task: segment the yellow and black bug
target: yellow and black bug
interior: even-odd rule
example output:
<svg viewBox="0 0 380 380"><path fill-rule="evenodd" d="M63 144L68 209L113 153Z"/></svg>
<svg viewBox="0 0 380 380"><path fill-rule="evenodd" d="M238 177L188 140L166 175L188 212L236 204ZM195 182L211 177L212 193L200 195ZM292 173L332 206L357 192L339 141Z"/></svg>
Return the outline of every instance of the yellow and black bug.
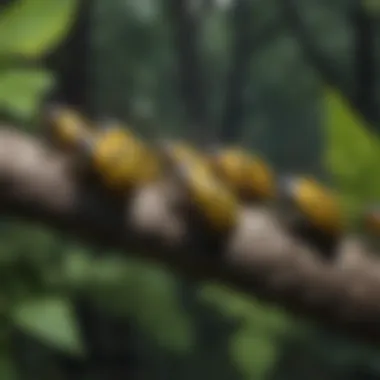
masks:
<svg viewBox="0 0 380 380"><path fill-rule="evenodd" d="M216 232L222 234L231 230L236 224L238 206L238 202L232 192L220 182L206 166L198 161L188 161L179 164L178 171L179 175L183 181L192 204L202 216L207 224Z"/></svg>
<svg viewBox="0 0 380 380"><path fill-rule="evenodd" d="M76 111L64 106L53 105L47 108L44 114L44 122L47 127L50 141L60 149L74 155L74 163L85 179L96 179L101 186L107 189L121 194L157 178L160 171L160 165L159 160L153 149L149 149L141 140L122 124L112 120L104 120L100 122L89 121Z"/></svg>
<svg viewBox="0 0 380 380"><path fill-rule="evenodd" d="M167 143L163 150L163 154L164 158L169 165L169 169L174 175L182 189L183 194L185 198L181 204L185 217L190 223L193 242L198 240L212 250L218 251L223 245L226 239L237 223L239 208L239 203L233 192L217 177L210 166L207 157L187 143Z"/></svg>
<svg viewBox="0 0 380 380"><path fill-rule="evenodd" d="M238 147L232 147L219 150L209 156L210 163L215 172L224 183L228 186L236 193L238 197L244 201L263 201L273 199L275 195L275 177L273 171L267 163L257 155L253 155Z"/></svg>
<svg viewBox="0 0 380 380"><path fill-rule="evenodd" d="M106 188L122 193L144 185L151 181L158 179L161 174L161 164L158 156L154 150L148 146L128 129L121 124L112 121L101 124L96 134L87 147L87 154L90 160L91 168Z"/></svg>
<svg viewBox="0 0 380 380"><path fill-rule="evenodd" d="M320 250L323 255L331 256L342 236L344 229L344 220L337 196L329 189L321 184L313 178L298 176L289 176L280 182L278 187L280 208L281 212L283 213L287 224L291 231L308 243Z"/></svg>
<svg viewBox="0 0 380 380"><path fill-rule="evenodd" d="M66 106L52 105L45 109L42 116L43 120L49 140L61 150L72 153L76 152L92 138L94 131L91 129L90 122L78 112Z"/></svg>
<svg viewBox="0 0 380 380"><path fill-rule="evenodd" d="M206 164L205 156L195 147L191 143L180 141L161 140L156 143L157 150L160 154L160 156L165 165L169 170L174 168L178 162L196 161L203 164Z"/></svg>

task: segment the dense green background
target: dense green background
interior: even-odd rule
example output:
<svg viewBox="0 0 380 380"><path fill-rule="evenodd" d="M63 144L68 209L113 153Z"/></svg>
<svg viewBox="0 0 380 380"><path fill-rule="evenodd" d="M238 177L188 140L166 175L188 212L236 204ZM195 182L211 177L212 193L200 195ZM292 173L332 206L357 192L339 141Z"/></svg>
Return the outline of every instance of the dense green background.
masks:
<svg viewBox="0 0 380 380"><path fill-rule="evenodd" d="M82 357L86 352L71 303L73 295L84 294L92 298L111 314L121 315L131 328L128 345L138 358L134 364L144 379L311 379L380 379L377 352L294 319L283 312L211 283L191 285L173 274L143 262L118 258L110 252L95 256L96 251L38 226L3 218L1 222L0 273L0 376L1 380L26 379L65 379L61 357ZM252 20L246 32L256 37L270 23L279 23L278 33L251 54L249 76L245 79L244 98L245 115L241 136L247 147L258 150L280 171L302 171L330 177L341 196L348 218L353 220L364 203L376 200L380 193L380 183L376 170L380 151L377 139L370 135L361 119L336 89L327 86L320 75L306 63L301 47L287 27L277 1L252 1ZM89 90L94 107L123 118L145 120L140 132L148 137L166 135L185 137L189 135L189 125L178 91L175 54L168 15L162 1L155 0L99 0L94 2L92 21L90 73L92 78ZM0 109L3 116L28 127L21 127L39 134L36 121L39 106L46 92L55 85L55 73L45 70L42 58L62 41L71 28L76 12L76 0L21 0L7 6L0 5ZM211 12L200 13L202 32L201 48L206 77L205 84L210 118L215 124L223 108L224 77L231 58L230 1L215 3ZM341 64L341 72L349 78L351 70L349 55L353 37L345 13L350 1L302 0L303 16L325 55ZM93 380L98 378L89 371L86 378ZM77 57L62 57L73 61Z"/></svg>

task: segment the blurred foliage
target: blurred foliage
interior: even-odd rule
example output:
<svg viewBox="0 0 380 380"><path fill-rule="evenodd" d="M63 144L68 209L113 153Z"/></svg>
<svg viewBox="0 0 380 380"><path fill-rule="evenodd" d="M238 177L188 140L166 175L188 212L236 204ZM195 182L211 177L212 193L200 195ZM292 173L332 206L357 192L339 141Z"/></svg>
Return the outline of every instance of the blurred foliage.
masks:
<svg viewBox="0 0 380 380"><path fill-rule="evenodd" d="M175 278L169 273L136 260L126 260L119 258L94 258L79 249L71 250L65 261L66 275L71 285L78 290L89 292L96 300L100 301L111 310L132 319L140 328L148 333L160 344L168 348L178 350L190 348L192 343L192 327L188 316L178 303Z"/></svg>
<svg viewBox="0 0 380 380"><path fill-rule="evenodd" d="M4 110L13 114L18 118L22 120L28 120L35 111L43 95L53 84L53 78L45 71L37 69L19 69L5 69L0 71L0 103Z"/></svg>
<svg viewBox="0 0 380 380"><path fill-rule="evenodd" d="M370 133L371 129L356 111L351 107L346 99L340 94L336 90L326 87L324 93L325 112L326 116L325 124L326 138L327 143L326 152L326 162L328 169L332 174L343 201L343 203L347 211L347 217L355 223L355 217L366 204L376 203L380 193L380 178L377 177L378 170L377 166L380 158L380 143L377 135Z"/></svg>
<svg viewBox="0 0 380 380"><path fill-rule="evenodd" d="M53 297L45 297L31 298L26 300L13 308L12 319L16 326L20 327L27 333L32 334L43 342L56 347L71 354L77 355L83 353L84 348L81 345L81 341L76 327L75 316L72 311L70 301L62 297L55 296Z"/></svg>
<svg viewBox="0 0 380 380"><path fill-rule="evenodd" d="M0 379L17 380L16 371L21 366L11 358L12 330L17 329L53 350L80 357L85 352L71 303L74 294L86 294L110 314L120 316L134 328L136 338L131 338L135 350L141 353L147 379L173 379L216 378L220 380L243 379L355 379L352 374L357 366L365 366L371 374L380 376L376 352L289 317L279 310L215 284L188 284L168 271L135 259L120 258L115 252L99 252L39 227L4 218L1 223L0 279ZM342 198L348 217L354 219L362 204L377 199L380 192L380 183L376 178L378 143L342 94L326 86L305 61L301 46L284 26L258 51L253 52L244 90L244 104L248 112L242 126L242 143L263 153L279 171L304 171L324 176L329 173ZM97 0L95 4L91 45L94 56L88 69L92 76L91 99L101 113L115 115L127 121L139 120L135 127L149 139L161 134L177 136L187 136L185 111L178 89L180 83L170 20L166 8L158 1ZM54 74L44 70L43 58L61 43L72 25L77 3L73 0L20 0L2 9L0 16L0 110L3 115L31 125L42 99L55 82ZM203 33L200 43L205 69L205 85L212 119L216 120L223 107L225 79L231 58L232 34L226 23L230 20L231 2L214 1L211 12L196 8ZM341 64L342 72L349 76L351 68L347 56L351 40L346 17L347 1L338 1L328 5L316 0L301 1L302 14L327 56ZM272 22L282 23L280 8L275 1L252 1L252 23L246 30L254 40ZM45 355L36 355L33 360L44 366ZM43 349L33 343L33 352Z"/></svg>
<svg viewBox="0 0 380 380"><path fill-rule="evenodd" d="M74 18L75 10L75 0L50 1L50 0L24 0L8 6L2 13L0 20L0 54L4 56L19 56L27 58L37 59L46 53L60 42L67 32Z"/></svg>
<svg viewBox="0 0 380 380"><path fill-rule="evenodd" d="M207 285L201 292L202 297L220 309L222 313L233 318L238 318L241 322L238 328L231 339L230 353L234 362L237 366L247 378L266 378L268 373L276 362L280 349L277 341L292 329L292 323L278 310L269 308L253 301L251 297L245 296L219 285Z"/></svg>
<svg viewBox="0 0 380 380"><path fill-rule="evenodd" d="M76 4L76 0L22 0L8 6L0 13L0 106L1 110L14 115L19 120L25 121L29 120L35 111L43 95L54 84L51 74L42 69L39 60L58 44L67 33L74 18Z"/></svg>

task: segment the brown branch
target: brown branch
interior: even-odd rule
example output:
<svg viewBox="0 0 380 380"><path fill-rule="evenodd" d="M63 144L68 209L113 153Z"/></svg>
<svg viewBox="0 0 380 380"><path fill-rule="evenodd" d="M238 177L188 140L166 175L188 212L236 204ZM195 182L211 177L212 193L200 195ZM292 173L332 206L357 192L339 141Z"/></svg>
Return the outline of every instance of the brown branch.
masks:
<svg viewBox="0 0 380 380"><path fill-rule="evenodd" d="M373 113L368 111L367 107L363 107L362 103L358 102L357 99L354 86L351 86L349 82L342 72L340 68L335 61L326 57L307 26L305 26L299 11L296 0L280 0L279 3L282 7L283 12L288 22L290 28L299 42L303 50L305 57L310 65L316 69L321 75L325 82L339 90L347 99L354 108L373 126L377 124L378 120L378 115L373 115Z"/></svg>
<svg viewBox="0 0 380 380"><path fill-rule="evenodd" d="M169 204L175 190L168 180L140 190L122 210L108 197L84 188L71 172L69 160L50 150L36 139L11 129L2 129L0 133L0 212L28 218L68 232L95 244L100 244L138 254L165 264L193 278L218 279L252 295L277 303L295 313L309 317L323 324L370 341L380 342L380 261L368 253L357 239L346 237L340 248L338 258L333 262L322 261L315 253L289 236L277 220L273 211L263 207L242 208L238 226L220 259L213 258L205 252L192 253L185 246L186 225L177 217Z"/></svg>
<svg viewBox="0 0 380 380"><path fill-rule="evenodd" d="M230 68L227 74L226 91L220 129L218 137L222 143L236 143L241 135L241 128L244 121L244 89L249 78L249 74L252 60L254 53L259 52L271 39L275 37L284 26L282 22L277 19L268 25L256 36L252 36L251 23L253 14L250 1L245 0L238 0L234 2L232 14L232 26L234 30L234 42L232 47Z"/></svg>

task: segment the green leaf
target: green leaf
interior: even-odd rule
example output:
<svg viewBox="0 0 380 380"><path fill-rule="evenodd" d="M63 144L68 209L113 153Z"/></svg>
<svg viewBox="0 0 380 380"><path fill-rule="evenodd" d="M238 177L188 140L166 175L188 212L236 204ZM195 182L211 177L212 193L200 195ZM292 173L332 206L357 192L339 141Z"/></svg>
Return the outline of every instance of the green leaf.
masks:
<svg viewBox="0 0 380 380"><path fill-rule="evenodd" d="M277 344L276 340L270 338L260 333L258 326L251 328L247 326L241 328L240 331L233 335L230 348L232 358L242 373L249 379L264 379L272 369L276 361L278 353Z"/></svg>
<svg viewBox="0 0 380 380"><path fill-rule="evenodd" d="M141 275L133 288L129 290L131 297L127 306L129 314L139 323L142 329L150 333L153 338L164 347L178 351L184 351L189 350L194 343L193 340L194 335L193 326L189 316L179 303L177 288L177 283L175 277L164 271L153 267L141 267Z"/></svg>
<svg viewBox="0 0 380 380"><path fill-rule="evenodd" d="M22 69L14 69L0 72L0 108L5 110L23 120L28 120L33 116L36 109L43 96L46 92L54 83L53 78L50 74L42 70Z"/></svg>
<svg viewBox="0 0 380 380"><path fill-rule="evenodd" d="M345 98L333 89L326 87L324 91L325 121L325 128L327 147L325 154L325 161L336 182L343 201L349 214L357 212L364 203L371 202L380 198L380 177L378 174L378 163L380 159L380 144L377 136L371 134L366 123L361 117L350 105Z"/></svg>
<svg viewBox="0 0 380 380"><path fill-rule="evenodd" d="M0 357L0 378L3 380L16 380L20 378L18 377L16 367L9 352L1 352Z"/></svg>
<svg viewBox="0 0 380 380"><path fill-rule="evenodd" d="M68 300L61 297L39 297L41 298L29 299L15 306L12 317L13 323L19 327L25 332L36 337L42 341L59 349L74 355L80 355L84 351L76 323L75 317L71 308L71 304Z"/></svg>
<svg viewBox="0 0 380 380"><path fill-rule="evenodd" d="M74 18L76 9L77 1L73 0L23 0L15 2L4 10L0 18L0 55L19 55L31 58L36 58L46 53L53 48L64 38L70 27Z"/></svg>
<svg viewBox="0 0 380 380"><path fill-rule="evenodd" d="M287 330L290 325L289 321L281 310L279 310L274 307L264 306L257 302L254 302L251 297L247 296L223 286L212 284L208 284L202 287L201 295L202 299L211 303L220 309L221 312L231 317L237 318L255 326L260 326L260 330L270 334L275 334Z"/></svg>
<svg viewBox="0 0 380 380"><path fill-rule="evenodd" d="M66 256L66 269L67 277L70 283L91 295L113 312L127 316L132 320L153 339L164 347L169 349L185 351L191 349L193 333L191 320L179 303L175 278L169 273L137 260L128 260L116 258L110 258L94 259L80 252L80 250Z"/></svg>

